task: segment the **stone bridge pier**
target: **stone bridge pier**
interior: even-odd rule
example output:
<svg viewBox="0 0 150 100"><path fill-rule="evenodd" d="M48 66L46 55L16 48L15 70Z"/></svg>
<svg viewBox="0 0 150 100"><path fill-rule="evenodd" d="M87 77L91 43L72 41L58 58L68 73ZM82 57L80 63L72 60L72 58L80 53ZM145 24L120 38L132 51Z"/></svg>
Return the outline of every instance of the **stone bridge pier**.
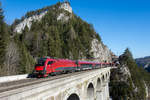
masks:
<svg viewBox="0 0 150 100"><path fill-rule="evenodd" d="M79 74L72 75L67 77L46 82L32 86L24 87L26 88L19 90L19 89L15 91L19 91L11 94L7 93L7 97L6 94L3 99L14 100L15 97L15 100L21 100L19 99L26 100L109 100L109 88L108 86L110 74L110 69L112 68L103 68L101 69L94 70L88 71L83 71L83 73ZM0 98L1 100L1 96Z"/></svg>

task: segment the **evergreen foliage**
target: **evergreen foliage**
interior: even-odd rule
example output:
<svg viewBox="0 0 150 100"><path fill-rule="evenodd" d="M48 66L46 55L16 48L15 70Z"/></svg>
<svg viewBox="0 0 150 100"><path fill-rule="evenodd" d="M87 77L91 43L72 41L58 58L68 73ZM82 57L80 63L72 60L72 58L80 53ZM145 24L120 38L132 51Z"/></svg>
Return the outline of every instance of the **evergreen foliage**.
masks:
<svg viewBox="0 0 150 100"><path fill-rule="evenodd" d="M0 4L0 56L1 60L0 58L0 63L3 63L5 52L5 41L4 39L5 35L4 37L5 33L5 24L3 20L4 19L2 7L1 9L1 2Z"/></svg>
<svg viewBox="0 0 150 100"><path fill-rule="evenodd" d="M1 6L1 2L0 4L0 76L3 72L4 74L4 68L5 70L4 63L5 57L7 45L9 41L8 38L9 38L8 34L7 27L4 21L3 11Z"/></svg>
<svg viewBox="0 0 150 100"><path fill-rule="evenodd" d="M116 100L128 100L126 99L133 100L146 100L145 83L149 86L150 82L150 77L149 79L150 74L148 73L143 69L139 68L136 63L132 56L132 54L128 48L127 48L124 53L125 54L123 54L119 57L119 61L121 65L121 66L125 65L129 68L131 75L132 76L127 78L129 79L125 82L126 81L120 81L121 77L119 77L120 75L118 70L114 70L112 71L112 75L110 84L111 88L111 93L110 93L113 99Z"/></svg>
<svg viewBox="0 0 150 100"><path fill-rule="evenodd" d="M19 35L16 35L14 38L16 44L18 45L19 50L18 54L19 52L19 59L20 57L19 64L17 67L16 65L17 69L17 74L22 74L31 73L33 71L34 67L35 61L33 57L33 55L32 57L29 51L28 51L25 45L25 41L22 41L22 38L19 38L24 36L22 36L23 34Z"/></svg>

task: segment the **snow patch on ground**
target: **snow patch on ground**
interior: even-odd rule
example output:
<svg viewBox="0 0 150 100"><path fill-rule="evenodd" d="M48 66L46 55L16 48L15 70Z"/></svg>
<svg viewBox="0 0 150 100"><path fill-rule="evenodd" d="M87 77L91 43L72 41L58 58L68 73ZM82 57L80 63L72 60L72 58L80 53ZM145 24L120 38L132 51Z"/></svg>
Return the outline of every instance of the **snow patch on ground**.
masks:
<svg viewBox="0 0 150 100"><path fill-rule="evenodd" d="M10 76L0 77L0 83L8 82L20 80L25 79L28 77L28 74L26 74L22 75Z"/></svg>

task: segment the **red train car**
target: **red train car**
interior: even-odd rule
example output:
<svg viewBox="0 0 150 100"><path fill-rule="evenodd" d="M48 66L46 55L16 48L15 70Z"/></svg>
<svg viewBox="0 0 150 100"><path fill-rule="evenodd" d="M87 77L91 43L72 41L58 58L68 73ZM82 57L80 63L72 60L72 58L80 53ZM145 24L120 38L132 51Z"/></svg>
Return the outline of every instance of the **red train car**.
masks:
<svg viewBox="0 0 150 100"><path fill-rule="evenodd" d="M91 69L100 68L101 67L101 63L96 62L84 61L78 61L78 62L80 69L80 70L84 70Z"/></svg>

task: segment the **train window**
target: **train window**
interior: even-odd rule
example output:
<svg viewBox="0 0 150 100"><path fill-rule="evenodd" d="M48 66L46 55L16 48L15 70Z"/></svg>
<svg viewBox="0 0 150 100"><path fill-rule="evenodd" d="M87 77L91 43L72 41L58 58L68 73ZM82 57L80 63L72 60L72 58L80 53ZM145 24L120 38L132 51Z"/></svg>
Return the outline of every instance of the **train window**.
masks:
<svg viewBox="0 0 150 100"><path fill-rule="evenodd" d="M54 63L54 61L50 61L49 60L48 65L50 65Z"/></svg>
<svg viewBox="0 0 150 100"><path fill-rule="evenodd" d="M38 60L38 64L35 65L37 66L44 66L46 59L42 58Z"/></svg>

